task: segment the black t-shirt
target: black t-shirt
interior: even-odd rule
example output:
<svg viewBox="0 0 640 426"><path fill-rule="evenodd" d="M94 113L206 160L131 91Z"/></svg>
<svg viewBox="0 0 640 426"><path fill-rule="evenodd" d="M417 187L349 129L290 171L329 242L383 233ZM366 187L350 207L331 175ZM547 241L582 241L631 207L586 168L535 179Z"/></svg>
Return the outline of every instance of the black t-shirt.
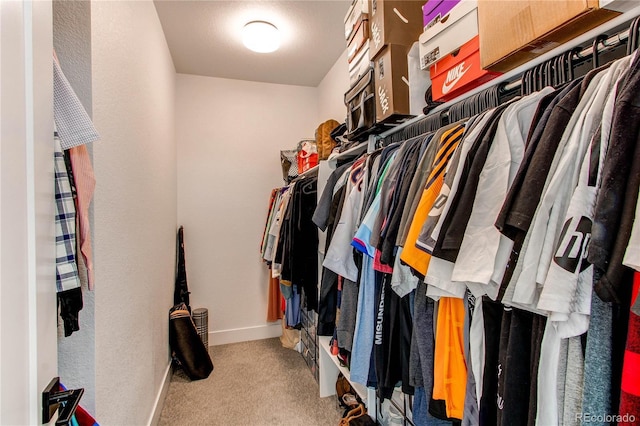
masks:
<svg viewBox="0 0 640 426"><path fill-rule="evenodd" d="M595 284L594 290L602 300L607 302L626 303L620 289L628 268L621 264L629 241L634 220L640 182L640 60L636 58L618 94L615 105L609 148L603 164L602 183L597 198L588 255L588 260L596 267L604 271L603 275Z"/></svg>
<svg viewBox="0 0 640 426"><path fill-rule="evenodd" d="M498 106L489 120L485 125L471 147L464 162L458 191L454 195L449 212L443 220L441 230L433 251L434 256L452 262L456 261L470 215L475 198L480 175L485 165L489 150L493 142L499 120L510 103Z"/></svg>

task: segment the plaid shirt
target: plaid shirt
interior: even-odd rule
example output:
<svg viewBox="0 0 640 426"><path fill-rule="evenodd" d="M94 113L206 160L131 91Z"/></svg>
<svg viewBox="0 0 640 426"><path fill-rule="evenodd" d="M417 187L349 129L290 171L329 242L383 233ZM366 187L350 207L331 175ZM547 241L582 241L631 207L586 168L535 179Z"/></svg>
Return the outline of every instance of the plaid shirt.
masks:
<svg viewBox="0 0 640 426"><path fill-rule="evenodd" d="M56 214L55 218L56 234L56 286L58 292L80 287L76 258L76 213L74 199L61 145L57 134L54 138L55 186Z"/></svg>

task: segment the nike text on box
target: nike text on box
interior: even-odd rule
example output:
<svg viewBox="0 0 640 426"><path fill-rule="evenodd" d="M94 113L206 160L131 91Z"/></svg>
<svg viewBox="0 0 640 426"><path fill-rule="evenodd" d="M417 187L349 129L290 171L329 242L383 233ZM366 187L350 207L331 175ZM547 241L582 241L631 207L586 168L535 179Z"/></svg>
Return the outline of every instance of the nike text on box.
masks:
<svg viewBox="0 0 640 426"><path fill-rule="evenodd" d="M484 70L480 66L479 37L477 36L466 43L457 51L444 57L433 65L430 69L430 74L432 82L432 95L434 100L443 101L448 101L500 75L501 74Z"/></svg>
<svg viewBox="0 0 640 426"><path fill-rule="evenodd" d="M420 48L421 67L426 70L434 63L457 49L470 40L478 35L477 0L461 0L451 8L451 2L437 1L439 7L430 13L438 13L437 17L432 19L419 38ZM430 0L424 7L432 3Z"/></svg>

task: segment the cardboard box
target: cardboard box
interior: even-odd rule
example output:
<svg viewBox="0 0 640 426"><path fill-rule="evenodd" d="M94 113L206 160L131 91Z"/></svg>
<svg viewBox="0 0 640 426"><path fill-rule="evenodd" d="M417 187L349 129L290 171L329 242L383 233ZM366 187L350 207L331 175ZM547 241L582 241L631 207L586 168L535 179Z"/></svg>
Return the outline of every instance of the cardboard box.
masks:
<svg viewBox="0 0 640 426"><path fill-rule="evenodd" d="M476 36L460 48L459 50L444 57L433 65L430 69L430 75L432 83L432 96L434 101L448 101L500 75L500 73L483 70L480 64L479 37Z"/></svg>
<svg viewBox="0 0 640 426"><path fill-rule="evenodd" d="M357 28L358 22L362 15L368 15L368 0L354 0L347 13L344 20L345 26L345 40L349 40L351 38L352 34Z"/></svg>
<svg viewBox="0 0 640 426"><path fill-rule="evenodd" d="M369 33L369 26L368 15L364 14L359 18L357 29L352 34L352 36L348 42L347 53L347 57L348 63L351 63L358 53L362 50L365 45L368 45Z"/></svg>
<svg viewBox="0 0 640 426"><path fill-rule="evenodd" d="M462 0L446 14L444 18L437 22L433 22L431 26L422 33L419 39L420 43L421 69L426 69L434 63L448 54L458 49L467 42L478 35L478 25L477 4L477 0Z"/></svg>
<svg viewBox="0 0 640 426"><path fill-rule="evenodd" d="M408 75L407 55L409 48L401 45L387 45L374 59L374 75L376 102L376 122L393 123L404 120L410 113Z"/></svg>
<svg viewBox="0 0 640 426"><path fill-rule="evenodd" d="M559 0L547 1L531 0L527 1L487 0L478 0L478 14L480 34L480 51L482 67L494 71L505 72L534 58L617 16L619 13L598 7L599 0Z"/></svg>
<svg viewBox="0 0 640 426"><path fill-rule="evenodd" d="M384 47L389 44L403 45L409 47L417 40L422 30L423 24L422 10L420 1L412 0L369 0L370 38L370 57L375 58Z"/></svg>
<svg viewBox="0 0 640 426"><path fill-rule="evenodd" d="M425 31L433 25L439 22L448 15L451 9L457 5L462 0L429 0L422 6L423 14L423 27Z"/></svg>

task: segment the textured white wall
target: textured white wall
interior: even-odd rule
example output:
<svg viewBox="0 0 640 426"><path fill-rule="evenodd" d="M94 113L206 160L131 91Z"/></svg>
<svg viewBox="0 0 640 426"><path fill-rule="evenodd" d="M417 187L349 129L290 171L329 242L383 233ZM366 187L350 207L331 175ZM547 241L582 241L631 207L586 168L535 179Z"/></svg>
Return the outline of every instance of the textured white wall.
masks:
<svg viewBox="0 0 640 426"><path fill-rule="evenodd" d="M94 164L97 182L95 198L95 240L96 414L101 425L145 425L149 420L169 362L168 333L168 310L172 305L175 268L176 202L176 151L174 121L175 72L156 11L151 1L106 2L96 0L92 5L93 119L102 139L94 145Z"/></svg>
<svg viewBox="0 0 640 426"><path fill-rule="evenodd" d="M349 81L347 55L347 51L345 50L322 80L318 87L318 91L319 113L321 122L332 118L341 123L345 121L346 113L346 107L344 103L344 93L348 90L350 85Z"/></svg>
<svg viewBox="0 0 640 426"><path fill-rule="evenodd" d="M267 337L279 332L279 325L268 327L266 321L268 278L266 266L260 261L259 250L271 189L283 184L278 150L294 148L300 139L313 136L318 123L317 88L271 84L178 74L176 88L176 126L178 161L178 219L185 228L186 264L192 307L206 307L209 311L210 344L214 345L234 341Z"/></svg>
<svg viewBox="0 0 640 426"><path fill-rule="evenodd" d="M91 3L86 1L70 1L54 0L52 9L53 13L53 44L62 69L87 112L91 115L92 107L91 46ZM95 294L83 285L83 307L79 315L80 330L67 337L64 336L64 330L60 319L58 319L58 373L63 383L69 388L84 388L85 392L82 398L82 406L94 415L95 413ZM88 149L91 154L93 150L93 144L89 144Z"/></svg>

